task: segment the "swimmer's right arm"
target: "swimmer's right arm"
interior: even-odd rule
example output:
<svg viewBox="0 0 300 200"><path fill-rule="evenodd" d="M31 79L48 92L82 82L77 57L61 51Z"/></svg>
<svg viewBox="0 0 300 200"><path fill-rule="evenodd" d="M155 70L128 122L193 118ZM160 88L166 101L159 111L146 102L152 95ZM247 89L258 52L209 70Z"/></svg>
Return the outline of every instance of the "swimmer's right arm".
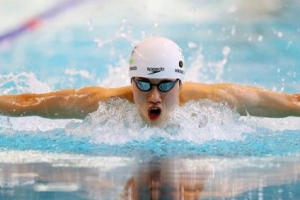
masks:
<svg viewBox="0 0 300 200"><path fill-rule="evenodd" d="M232 84L225 83L213 84L202 84L198 83L186 82L183 87L181 91L180 99L180 103L182 104L188 101L193 100L208 99L217 102L225 103L226 104L233 109L234 109L239 113L244 116L248 115L262 117L267 117L278 118L291 116L295 116L300 117L300 94L290 94L272 91L256 87Z"/></svg>
<svg viewBox="0 0 300 200"><path fill-rule="evenodd" d="M132 102L133 101L132 92L129 86L126 87L107 89L100 87L86 87L78 90L72 89L56 91L47 93L35 94L26 94L8 95L4 95L0 96L0 114L3 115L15 117L28 116L37 116L54 119L81 119L85 118L88 114L97 110L99 106L99 102L108 100L110 98L117 97L126 99Z"/></svg>

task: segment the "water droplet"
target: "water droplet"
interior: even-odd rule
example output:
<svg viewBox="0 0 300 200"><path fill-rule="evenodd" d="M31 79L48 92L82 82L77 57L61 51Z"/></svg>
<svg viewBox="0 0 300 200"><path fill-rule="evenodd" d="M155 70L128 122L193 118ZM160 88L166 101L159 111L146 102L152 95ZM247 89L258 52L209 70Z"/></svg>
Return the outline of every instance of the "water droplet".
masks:
<svg viewBox="0 0 300 200"><path fill-rule="evenodd" d="M193 42L188 42L188 47L191 48L197 48L197 44Z"/></svg>
<svg viewBox="0 0 300 200"><path fill-rule="evenodd" d="M230 52L230 47L226 46L224 47L223 48L223 55L227 56Z"/></svg>

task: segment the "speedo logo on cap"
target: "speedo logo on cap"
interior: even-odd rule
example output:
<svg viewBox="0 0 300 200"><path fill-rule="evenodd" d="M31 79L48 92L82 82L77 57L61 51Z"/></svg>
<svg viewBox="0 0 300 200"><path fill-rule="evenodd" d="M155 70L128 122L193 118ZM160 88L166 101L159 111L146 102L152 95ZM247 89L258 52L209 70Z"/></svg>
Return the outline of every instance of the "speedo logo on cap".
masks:
<svg viewBox="0 0 300 200"><path fill-rule="evenodd" d="M163 67L157 68L155 68L147 67L147 71L152 72L147 75L149 75L158 73L164 71L164 68Z"/></svg>

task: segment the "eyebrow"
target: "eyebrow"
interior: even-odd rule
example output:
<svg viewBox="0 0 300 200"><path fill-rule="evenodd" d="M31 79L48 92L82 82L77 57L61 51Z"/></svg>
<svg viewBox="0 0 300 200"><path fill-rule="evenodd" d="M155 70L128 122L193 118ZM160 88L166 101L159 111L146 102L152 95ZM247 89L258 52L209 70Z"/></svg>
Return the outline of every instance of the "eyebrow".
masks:
<svg viewBox="0 0 300 200"><path fill-rule="evenodd" d="M141 81L150 82L151 83L150 79L149 79L142 77L137 77L136 80ZM169 82L170 81L171 82L176 80L167 79L163 79L158 82Z"/></svg>

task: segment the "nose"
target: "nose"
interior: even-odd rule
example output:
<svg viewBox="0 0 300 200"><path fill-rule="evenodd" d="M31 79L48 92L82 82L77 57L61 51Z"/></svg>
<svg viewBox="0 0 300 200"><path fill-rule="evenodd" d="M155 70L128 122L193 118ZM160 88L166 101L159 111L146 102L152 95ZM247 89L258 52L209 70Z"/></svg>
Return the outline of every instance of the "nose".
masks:
<svg viewBox="0 0 300 200"><path fill-rule="evenodd" d="M158 87L153 87L149 92L148 97L148 101L151 103L156 104L161 103L161 97L160 93L157 88Z"/></svg>

